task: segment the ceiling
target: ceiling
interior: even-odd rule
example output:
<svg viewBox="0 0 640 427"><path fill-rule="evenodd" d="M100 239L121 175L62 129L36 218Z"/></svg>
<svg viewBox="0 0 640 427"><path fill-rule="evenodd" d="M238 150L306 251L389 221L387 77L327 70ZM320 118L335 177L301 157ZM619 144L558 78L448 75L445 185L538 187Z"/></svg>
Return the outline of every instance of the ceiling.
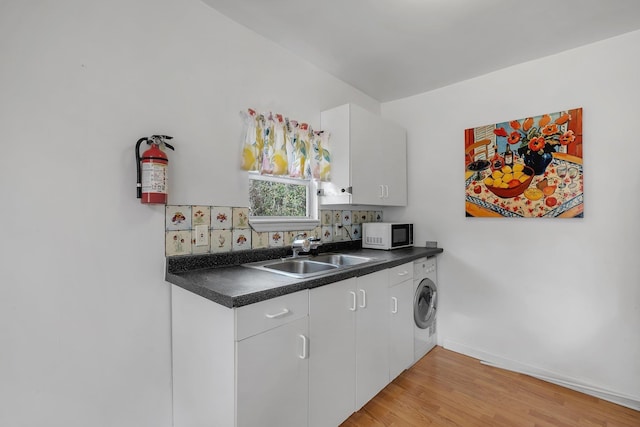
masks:
<svg viewBox="0 0 640 427"><path fill-rule="evenodd" d="M348 0L201 0L233 20L278 44L381 102L393 100L432 90L503 68L632 31L640 28L640 0Z"/></svg>

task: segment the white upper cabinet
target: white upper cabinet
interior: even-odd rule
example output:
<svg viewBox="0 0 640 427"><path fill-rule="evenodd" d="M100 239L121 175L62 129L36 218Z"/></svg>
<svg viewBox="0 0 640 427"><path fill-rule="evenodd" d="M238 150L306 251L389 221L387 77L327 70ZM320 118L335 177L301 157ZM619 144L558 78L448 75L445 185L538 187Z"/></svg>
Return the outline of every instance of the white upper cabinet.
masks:
<svg viewBox="0 0 640 427"><path fill-rule="evenodd" d="M321 113L321 128L331 134L330 142L332 166L330 182L320 184L324 195L320 197L320 204L349 204L391 206L407 206L407 175L406 130L354 104L347 104Z"/></svg>

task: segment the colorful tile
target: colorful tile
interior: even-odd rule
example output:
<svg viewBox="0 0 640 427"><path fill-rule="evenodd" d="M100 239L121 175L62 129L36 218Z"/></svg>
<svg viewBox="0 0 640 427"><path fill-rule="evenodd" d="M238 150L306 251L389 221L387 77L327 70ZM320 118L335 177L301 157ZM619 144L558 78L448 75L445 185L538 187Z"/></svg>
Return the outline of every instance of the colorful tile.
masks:
<svg viewBox="0 0 640 427"><path fill-rule="evenodd" d="M322 242L332 242L333 240L333 226L322 226L322 233L321 238Z"/></svg>
<svg viewBox="0 0 640 427"><path fill-rule="evenodd" d="M284 233L282 232L269 232L269 247L284 247Z"/></svg>
<svg viewBox="0 0 640 427"><path fill-rule="evenodd" d="M362 238L362 228L361 224L351 225L351 231L352 239L355 240L361 240Z"/></svg>
<svg viewBox="0 0 640 427"><path fill-rule="evenodd" d="M341 224L346 226L347 225L351 225L352 223L352 211L350 210L343 210L342 213L342 217Z"/></svg>
<svg viewBox="0 0 640 427"><path fill-rule="evenodd" d="M321 225L326 226L330 225L332 224L332 220L333 212L329 210L322 210L321 213Z"/></svg>
<svg viewBox="0 0 640 427"><path fill-rule="evenodd" d="M196 225L205 225L210 226L211 220L211 206L192 206L192 228L195 228Z"/></svg>
<svg viewBox="0 0 640 427"><path fill-rule="evenodd" d="M233 251L247 250L251 249L251 238L252 238L250 229L232 229L232 240L233 238L232 247Z"/></svg>
<svg viewBox="0 0 640 427"><path fill-rule="evenodd" d="M233 216L232 229L245 229L249 228L248 216L249 214L249 209L245 207L234 207L232 210Z"/></svg>
<svg viewBox="0 0 640 427"><path fill-rule="evenodd" d="M191 253L191 230L178 230L176 231L167 231L165 234L165 256L183 255L187 255Z"/></svg>
<svg viewBox="0 0 640 427"><path fill-rule="evenodd" d="M317 239L321 239L322 232L322 228L321 226L317 226L312 230L310 231L310 235Z"/></svg>
<svg viewBox="0 0 640 427"><path fill-rule="evenodd" d="M294 239L296 235L300 232L296 231L285 231L284 234L284 246L291 246Z"/></svg>
<svg viewBox="0 0 640 427"><path fill-rule="evenodd" d="M375 211L375 216L374 221L377 222L382 222L383 220L383 211Z"/></svg>
<svg viewBox="0 0 640 427"><path fill-rule="evenodd" d="M301 233L320 239L324 242L358 240L362 239L362 222L382 222L384 211L320 210L320 225L312 230L279 232L254 232L248 223L249 208L194 205L167 205L165 212L165 256L213 253L265 248L290 246L297 235ZM198 224L211 226L209 245L195 246L195 228Z"/></svg>
<svg viewBox="0 0 640 427"><path fill-rule="evenodd" d="M258 249L267 248L269 244L269 233L267 232L257 232L253 230L252 231L252 237L251 244L253 249Z"/></svg>
<svg viewBox="0 0 640 427"><path fill-rule="evenodd" d="M191 230L191 218L192 220L191 206L177 205L167 205L165 212L165 230L169 231L172 230Z"/></svg>
<svg viewBox="0 0 640 427"><path fill-rule="evenodd" d="M232 228L232 207L227 207L213 206L211 209L211 228L216 230L227 229L227 230Z"/></svg>
<svg viewBox="0 0 640 427"><path fill-rule="evenodd" d="M335 210L334 212L333 210L332 223L332 224L337 225L341 225L342 223L342 211L340 210Z"/></svg>
<svg viewBox="0 0 640 427"><path fill-rule="evenodd" d="M361 223L360 215L360 211L352 211L352 219L351 223L352 225Z"/></svg>
<svg viewBox="0 0 640 427"><path fill-rule="evenodd" d="M211 230L210 253L230 252L232 247L232 235L231 230Z"/></svg>

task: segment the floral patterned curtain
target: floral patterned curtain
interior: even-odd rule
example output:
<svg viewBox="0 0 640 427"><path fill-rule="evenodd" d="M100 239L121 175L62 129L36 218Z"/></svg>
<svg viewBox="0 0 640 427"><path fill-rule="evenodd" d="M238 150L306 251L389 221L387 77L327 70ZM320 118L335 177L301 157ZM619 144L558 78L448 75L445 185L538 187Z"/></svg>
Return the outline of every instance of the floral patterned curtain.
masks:
<svg viewBox="0 0 640 427"><path fill-rule="evenodd" d="M284 117L280 114L258 114L251 109L241 113L244 124L244 137L242 143L242 159L241 166L243 170L252 171L257 171L263 174L303 179L314 179L322 181L330 181L331 163L329 144L329 133L322 131L315 131L306 123L299 123Z"/></svg>

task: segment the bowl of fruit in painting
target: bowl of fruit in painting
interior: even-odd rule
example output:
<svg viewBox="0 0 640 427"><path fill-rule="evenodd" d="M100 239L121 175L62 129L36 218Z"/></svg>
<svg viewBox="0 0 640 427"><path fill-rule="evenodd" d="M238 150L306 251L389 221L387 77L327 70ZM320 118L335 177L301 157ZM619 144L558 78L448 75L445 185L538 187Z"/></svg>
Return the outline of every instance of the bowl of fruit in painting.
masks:
<svg viewBox="0 0 640 427"><path fill-rule="evenodd" d="M522 164L515 164L512 166L503 166L502 168L494 170L491 175L484 179L484 183L487 189L499 197L504 198L511 198L521 195L530 185L535 174L534 170L530 167Z"/></svg>

